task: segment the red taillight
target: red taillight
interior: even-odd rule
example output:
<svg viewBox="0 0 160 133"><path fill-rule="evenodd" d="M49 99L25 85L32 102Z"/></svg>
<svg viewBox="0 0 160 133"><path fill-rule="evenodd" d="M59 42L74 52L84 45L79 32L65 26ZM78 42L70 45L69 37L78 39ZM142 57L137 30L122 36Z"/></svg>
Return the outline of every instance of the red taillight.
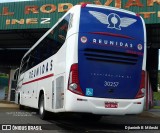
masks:
<svg viewBox="0 0 160 133"><path fill-rule="evenodd" d="M78 70L78 64L73 64L71 67L69 77L68 90L69 90L74 93L81 95L84 95L80 87L79 81Z"/></svg>
<svg viewBox="0 0 160 133"><path fill-rule="evenodd" d="M145 87L145 71L142 71L141 78L140 88L135 98L140 98L144 97Z"/></svg>

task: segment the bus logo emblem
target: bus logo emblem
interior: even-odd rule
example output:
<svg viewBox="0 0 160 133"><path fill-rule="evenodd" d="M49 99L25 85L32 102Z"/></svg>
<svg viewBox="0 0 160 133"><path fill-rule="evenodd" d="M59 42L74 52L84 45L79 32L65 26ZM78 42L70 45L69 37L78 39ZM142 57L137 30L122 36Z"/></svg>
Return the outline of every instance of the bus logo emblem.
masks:
<svg viewBox="0 0 160 133"><path fill-rule="evenodd" d="M86 38L88 37L82 36L81 38L81 42L84 43L86 43L88 39Z"/></svg>
<svg viewBox="0 0 160 133"><path fill-rule="evenodd" d="M137 20L132 18L126 17L122 17L122 18L118 15L114 13L110 13L108 16L105 14L100 12L94 11L90 11L88 12L103 24L109 25L107 27L107 28L119 30L121 30L121 27L127 27L131 25L137 21Z"/></svg>
<svg viewBox="0 0 160 133"><path fill-rule="evenodd" d="M137 46L138 50L142 50L143 46L142 48L142 44L138 44Z"/></svg>

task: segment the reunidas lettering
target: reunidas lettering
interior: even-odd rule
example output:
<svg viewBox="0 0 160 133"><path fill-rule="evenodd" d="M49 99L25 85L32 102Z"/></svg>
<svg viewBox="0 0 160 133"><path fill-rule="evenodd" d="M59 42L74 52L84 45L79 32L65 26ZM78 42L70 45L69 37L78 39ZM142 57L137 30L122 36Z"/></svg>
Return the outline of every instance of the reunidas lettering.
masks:
<svg viewBox="0 0 160 133"><path fill-rule="evenodd" d="M29 79L31 79L41 75L48 72L53 70L53 60L49 60L51 61L44 63L41 65L33 69L29 72Z"/></svg>
<svg viewBox="0 0 160 133"><path fill-rule="evenodd" d="M97 39L93 39L93 44L99 44L109 46L123 47L126 48L133 48L133 44L132 43L124 42L113 41L109 40Z"/></svg>

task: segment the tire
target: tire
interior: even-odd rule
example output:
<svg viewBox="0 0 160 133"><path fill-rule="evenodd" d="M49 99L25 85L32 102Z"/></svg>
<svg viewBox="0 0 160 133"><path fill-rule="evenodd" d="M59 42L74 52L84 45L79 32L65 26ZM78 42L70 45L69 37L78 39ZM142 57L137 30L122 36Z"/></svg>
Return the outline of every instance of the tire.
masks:
<svg viewBox="0 0 160 133"><path fill-rule="evenodd" d="M19 109L22 110L26 109L25 108L25 106L20 104L20 96L19 94L18 99Z"/></svg>
<svg viewBox="0 0 160 133"><path fill-rule="evenodd" d="M39 113L40 117L42 120L46 120L48 117L47 116L47 112L44 107L45 107L44 96L44 94L42 94L40 98L39 109Z"/></svg>

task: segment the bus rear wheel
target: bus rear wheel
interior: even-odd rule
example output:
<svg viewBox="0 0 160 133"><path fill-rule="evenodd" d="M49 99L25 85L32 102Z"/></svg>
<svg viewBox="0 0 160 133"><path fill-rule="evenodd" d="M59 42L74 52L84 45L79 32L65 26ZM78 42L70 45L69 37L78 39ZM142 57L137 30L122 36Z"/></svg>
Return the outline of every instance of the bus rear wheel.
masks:
<svg viewBox="0 0 160 133"><path fill-rule="evenodd" d="M39 114L41 119L43 120L47 119L47 112L44 107L45 107L44 96L44 94L42 94L40 98L39 109Z"/></svg>
<svg viewBox="0 0 160 133"><path fill-rule="evenodd" d="M19 109L22 110L24 110L25 106L20 104L20 96L19 94L18 99Z"/></svg>

